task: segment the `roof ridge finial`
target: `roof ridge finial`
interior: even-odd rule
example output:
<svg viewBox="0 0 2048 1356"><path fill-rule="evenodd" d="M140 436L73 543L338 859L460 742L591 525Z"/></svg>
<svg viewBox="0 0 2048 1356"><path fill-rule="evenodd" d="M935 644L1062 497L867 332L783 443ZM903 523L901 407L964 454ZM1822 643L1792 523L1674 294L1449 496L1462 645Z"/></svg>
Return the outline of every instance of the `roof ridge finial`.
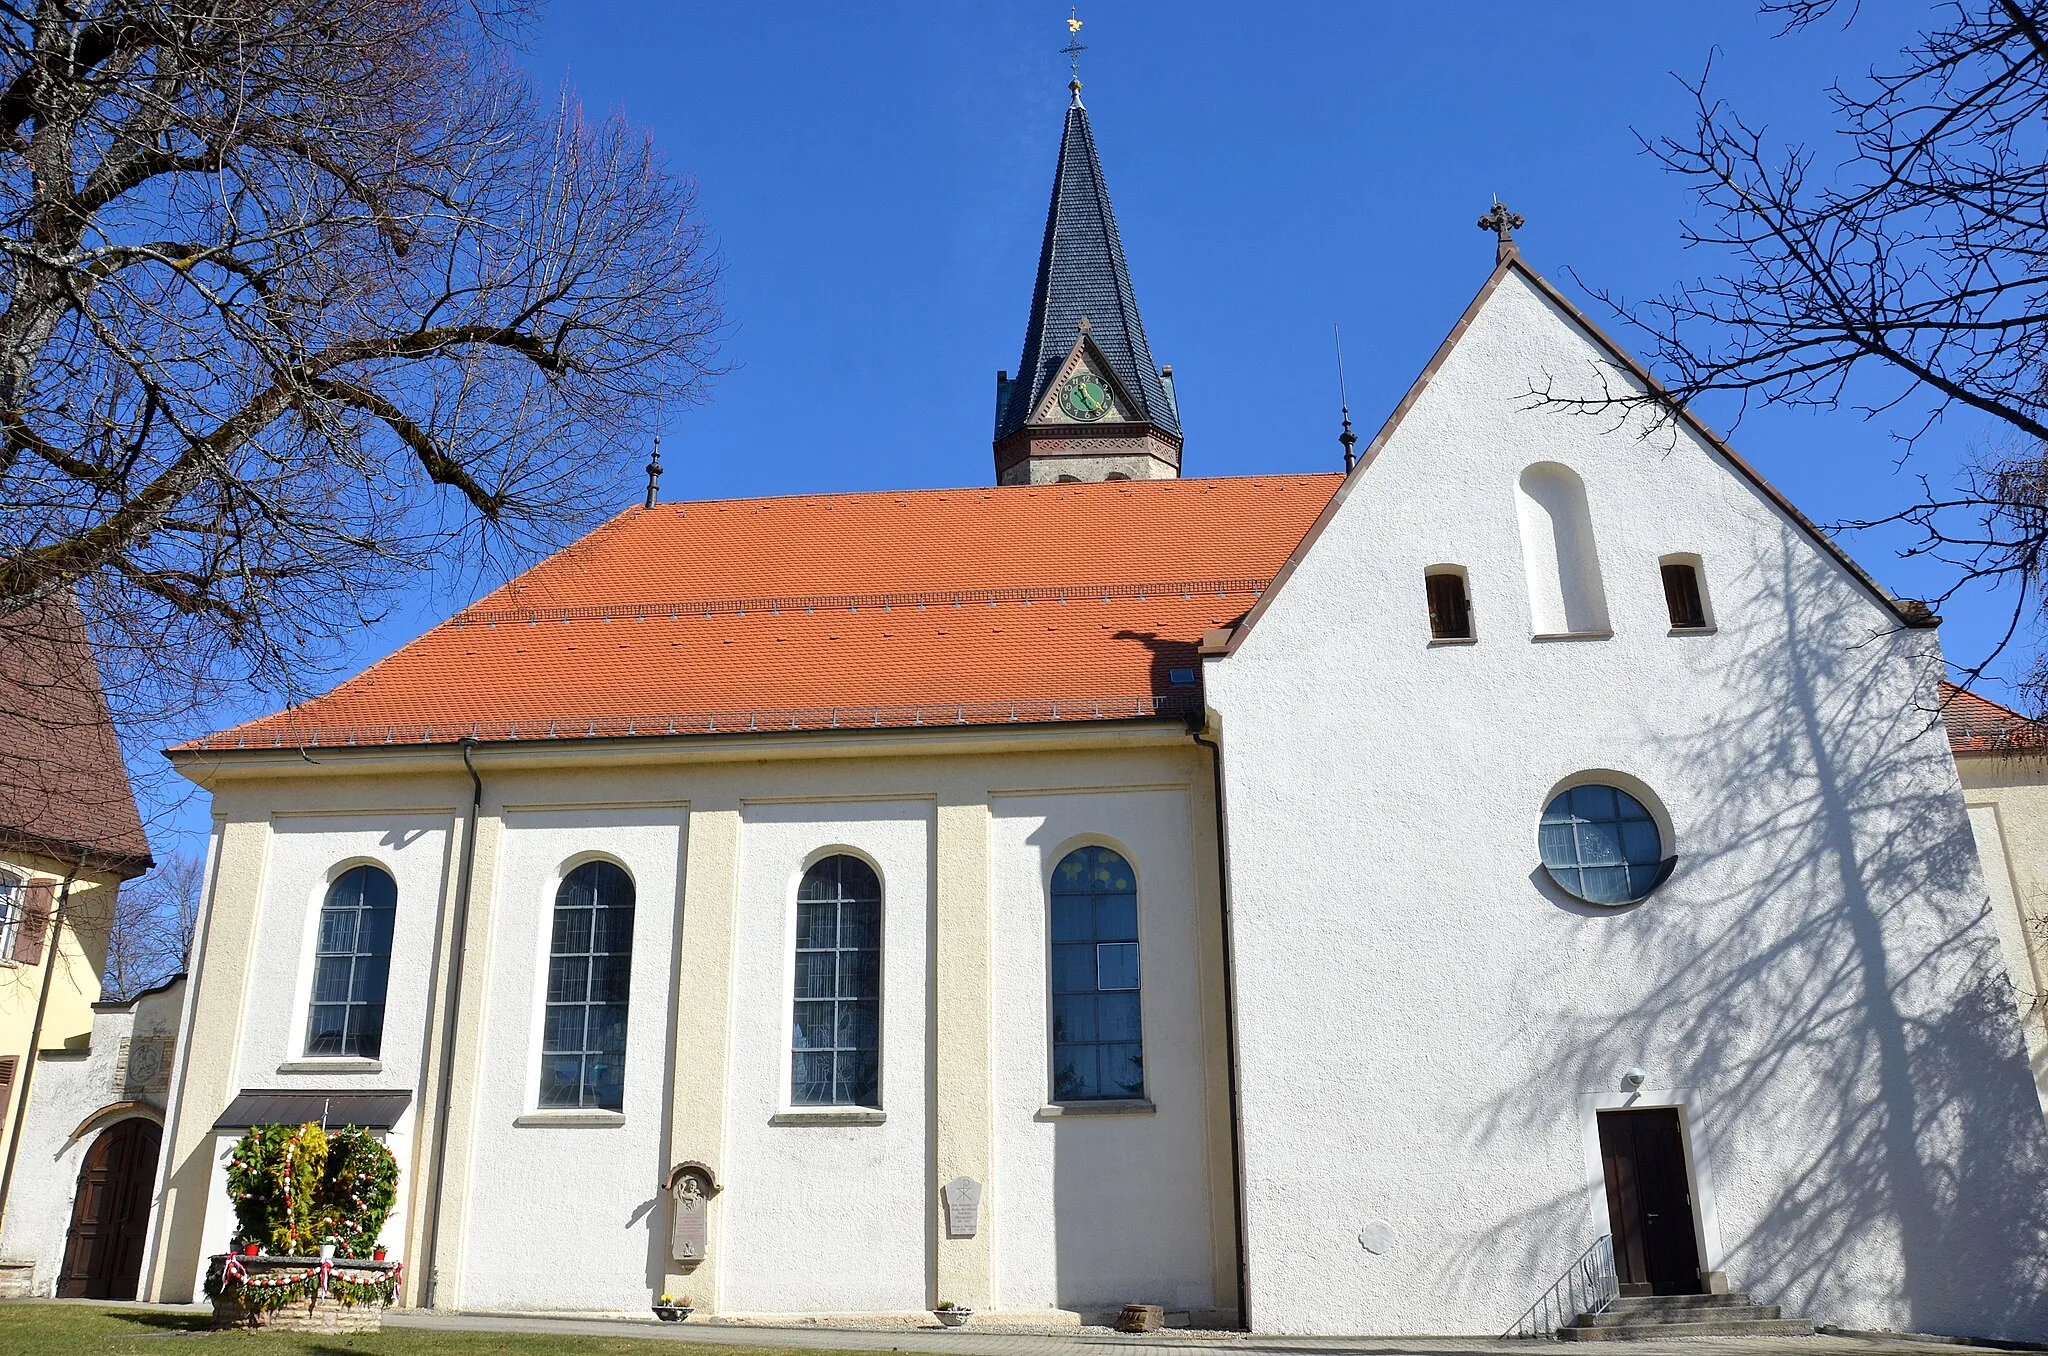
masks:
<svg viewBox="0 0 2048 1356"><path fill-rule="evenodd" d="M657 431L654 435L651 459L646 468L648 481L644 508L651 509L656 506L660 478L663 470L660 458L661 434Z"/></svg>
<svg viewBox="0 0 2048 1356"><path fill-rule="evenodd" d="M1512 232L1525 226L1525 218L1520 214L1509 211L1495 195L1490 212L1478 219L1477 225L1480 229L1493 231L1497 237L1496 264L1519 254Z"/></svg>
<svg viewBox="0 0 2048 1356"><path fill-rule="evenodd" d="M1084 21L1079 20L1077 6L1070 6L1070 18L1066 21L1069 31L1069 44L1060 51L1070 57L1071 75L1069 86L1072 96L1072 107L1083 107L1081 96L1082 83L1078 74L1079 55L1088 48L1079 42L1079 31L1084 25Z"/></svg>
<svg viewBox="0 0 2048 1356"><path fill-rule="evenodd" d="M1344 470L1347 475L1355 468L1355 445L1357 438L1349 418L1348 404L1341 344L1341 326L1333 322L1333 329L1340 386L1340 403L1342 411L1342 432L1339 439L1343 449Z"/></svg>

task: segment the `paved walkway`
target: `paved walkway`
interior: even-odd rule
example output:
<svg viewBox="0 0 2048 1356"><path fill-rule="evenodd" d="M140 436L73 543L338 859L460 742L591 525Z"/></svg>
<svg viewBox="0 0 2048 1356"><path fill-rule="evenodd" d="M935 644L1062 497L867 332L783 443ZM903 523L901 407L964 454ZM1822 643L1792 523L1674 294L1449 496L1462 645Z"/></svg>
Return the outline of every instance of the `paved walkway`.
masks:
<svg viewBox="0 0 2048 1356"><path fill-rule="evenodd" d="M975 1356L1134 1356L1133 1348L1163 1356L1331 1356L1350 1352L1359 1356L1461 1356L1534 1356L1560 1347L1486 1338L1376 1337L1284 1337L1171 1330L1156 1335L1131 1336L1100 1328L1077 1329L776 1327L735 1324L667 1324L645 1321L470 1313L442 1315L413 1309L386 1313L386 1327L430 1330L629 1337L693 1344L842 1351L958 1354ZM1800 1338L1683 1338L1586 1348L1622 1356L1835 1356L1961 1356L1986 1349L1892 1337L1819 1336Z"/></svg>

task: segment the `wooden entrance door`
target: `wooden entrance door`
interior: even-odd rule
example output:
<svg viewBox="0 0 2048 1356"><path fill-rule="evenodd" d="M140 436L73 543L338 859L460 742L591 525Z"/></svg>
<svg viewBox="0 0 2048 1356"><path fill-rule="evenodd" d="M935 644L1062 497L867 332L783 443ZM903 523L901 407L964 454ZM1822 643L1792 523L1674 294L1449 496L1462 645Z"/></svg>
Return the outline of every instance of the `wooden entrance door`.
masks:
<svg viewBox="0 0 2048 1356"><path fill-rule="evenodd" d="M1621 1294L1625 1296L1696 1294L1703 1290L1683 1136L1676 1108L1599 1112L1598 1129L1612 1237Z"/></svg>
<svg viewBox="0 0 2048 1356"><path fill-rule="evenodd" d="M79 1177L58 1294L65 1298L130 1299L136 1298L161 1137L160 1127L146 1119L125 1119L101 1133L87 1152Z"/></svg>

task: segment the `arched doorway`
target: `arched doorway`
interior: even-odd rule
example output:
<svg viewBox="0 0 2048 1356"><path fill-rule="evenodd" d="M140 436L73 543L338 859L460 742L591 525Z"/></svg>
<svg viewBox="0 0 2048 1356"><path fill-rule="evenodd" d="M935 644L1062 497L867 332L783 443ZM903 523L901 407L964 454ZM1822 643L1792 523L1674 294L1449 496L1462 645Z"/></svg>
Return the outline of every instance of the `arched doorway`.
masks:
<svg viewBox="0 0 2048 1356"><path fill-rule="evenodd" d="M79 1175L58 1295L65 1298L128 1299L136 1298L161 1137L160 1127L147 1119L131 1118L120 1121L102 1132L88 1150Z"/></svg>

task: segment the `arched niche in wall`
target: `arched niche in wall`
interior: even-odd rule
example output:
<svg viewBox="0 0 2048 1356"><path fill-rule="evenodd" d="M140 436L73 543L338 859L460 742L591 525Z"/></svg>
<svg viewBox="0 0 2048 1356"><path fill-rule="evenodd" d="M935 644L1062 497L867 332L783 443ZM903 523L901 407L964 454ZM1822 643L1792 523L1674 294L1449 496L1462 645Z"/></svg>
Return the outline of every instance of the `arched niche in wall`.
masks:
<svg viewBox="0 0 2048 1356"><path fill-rule="evenodd" d="M1606 633L1610 626L1585 488L1577 473L1555 462L1538 462L1525 468L1518 479L1517 503L1533 630L1538 635Z"/></svg>

